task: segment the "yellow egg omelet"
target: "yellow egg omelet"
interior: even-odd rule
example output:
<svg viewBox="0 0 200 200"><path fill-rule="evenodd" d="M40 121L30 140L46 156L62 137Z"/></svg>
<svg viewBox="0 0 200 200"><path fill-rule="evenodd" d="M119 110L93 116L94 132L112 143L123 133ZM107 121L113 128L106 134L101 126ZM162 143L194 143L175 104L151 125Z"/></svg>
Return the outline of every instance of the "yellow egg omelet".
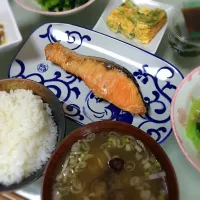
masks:
<svg viewBox="0 0 200 200"><path fill-rule="evenodd" d="M117 33L119 32L126 36L126 37L130 39L134 37L134 23L129 19L129 15L130 16L136 15L134 14L138 12L138 7L132 4L131 2L127 1L126 2L111 12L111 13L108 17L106 22L108 27L114 32Z"/></svg>
<svg viewBox="0 0 200 200"><path fill-rule="evenodd" d="M154 37L157 33L165 24L167 20L167 15L165 11L157 8L149 10L149 9L143 7L139 7L134 4L133 4L131 0L126 0L126 2L121 5L111 12L109 16L107 18L106 23L109 29L114 32L116 33L120 33L127 37L128 39L132 39L134 37L139 41L144 44L148 44Z"/></svg>

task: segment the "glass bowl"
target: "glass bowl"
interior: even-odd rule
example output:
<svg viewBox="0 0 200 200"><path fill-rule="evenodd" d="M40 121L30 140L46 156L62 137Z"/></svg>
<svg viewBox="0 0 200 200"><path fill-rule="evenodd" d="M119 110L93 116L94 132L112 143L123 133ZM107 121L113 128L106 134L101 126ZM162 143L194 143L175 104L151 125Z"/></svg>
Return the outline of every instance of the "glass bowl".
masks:
<svg viewBox="0 0 200 200"><path fill-rule="evenodd" d="M171 16L169 20L169 29L168 40L171 47L173 51L177 54L181 56L188 57L192 57L200 55L200 37L198 38L191 37L191 36L188 31L183 13L182 14L182 10L186 4L184 3L180 4L177 4L171 12Z"/></svg>

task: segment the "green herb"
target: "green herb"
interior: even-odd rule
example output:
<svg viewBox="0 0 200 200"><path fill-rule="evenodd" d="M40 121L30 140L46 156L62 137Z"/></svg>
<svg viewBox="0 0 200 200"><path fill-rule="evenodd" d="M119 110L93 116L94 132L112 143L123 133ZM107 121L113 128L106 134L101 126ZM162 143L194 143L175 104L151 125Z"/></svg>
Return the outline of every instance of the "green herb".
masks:
<svg viewBox="0 0 200 200"><path fill-rule="evenodd" d="M159 9L154 9L152 10L148 13L146 14L138 12L132 16L129 16L129 18L134 24L137 20L138 21L142 23L146 24L150 27L152 27L156 25L158 22L159 24L159 21L161 14L165 14L163 10Z"/></svg>
<svg viewBox="0 0 200 200"><path fill-rule="evenodd" d="M90 0L36 0L39 4L43 6L44 9L49 11L56 12L62 11L69 10L82 5L88 2Z"/></svg>
<svg viewBox="0 0 200 200"><path fill-rule="evenodd" d="M126 2L129 6L133 8L137 7L132 1L128 0Z"/></svg>
<svg viewBox="0 0 200 200"><path fill-rule="evenodd" d="M191 140L193 144L198 151L200 150L200 135L199 124L199 120L200 114L199 116L200 104L200 100L194 98L192 101L192 103L190 109L187 123L186 128L186 133L187 137Z"/></svg>

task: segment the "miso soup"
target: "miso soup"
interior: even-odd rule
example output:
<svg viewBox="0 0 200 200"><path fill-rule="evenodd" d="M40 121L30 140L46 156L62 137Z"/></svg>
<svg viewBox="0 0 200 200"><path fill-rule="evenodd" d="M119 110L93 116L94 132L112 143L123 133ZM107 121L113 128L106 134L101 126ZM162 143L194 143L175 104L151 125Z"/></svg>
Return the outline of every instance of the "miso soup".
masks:
<svg viewBox="0 0 200 200"><path fill-rule="evenodd" d="M114 132L107 132L98 134L88 133L85 138L74 143L70 151L65 155L63 155L63 159L58 166L55 183L53 187L53 199L56 200L133 200L164 200L168 199L165 177L165 173L162 169L161 166L154 156L143 144L143 143L130 136Z"/></svg>

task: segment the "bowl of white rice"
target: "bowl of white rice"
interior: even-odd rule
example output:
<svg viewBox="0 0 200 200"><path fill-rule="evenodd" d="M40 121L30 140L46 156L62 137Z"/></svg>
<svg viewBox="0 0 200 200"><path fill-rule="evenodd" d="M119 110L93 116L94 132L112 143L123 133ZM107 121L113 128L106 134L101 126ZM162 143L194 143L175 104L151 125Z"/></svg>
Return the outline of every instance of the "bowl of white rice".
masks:
<svg viewBox="0 0 200 200"><path fill-rule="evenodd" d="M53 92L44 86L31 80L19 79L8 79L0 80L0 192L20 189L21 188L33 182L43 175L44 168L56 147L62 141L65 136L65 115L61 104Z"/></svg>

